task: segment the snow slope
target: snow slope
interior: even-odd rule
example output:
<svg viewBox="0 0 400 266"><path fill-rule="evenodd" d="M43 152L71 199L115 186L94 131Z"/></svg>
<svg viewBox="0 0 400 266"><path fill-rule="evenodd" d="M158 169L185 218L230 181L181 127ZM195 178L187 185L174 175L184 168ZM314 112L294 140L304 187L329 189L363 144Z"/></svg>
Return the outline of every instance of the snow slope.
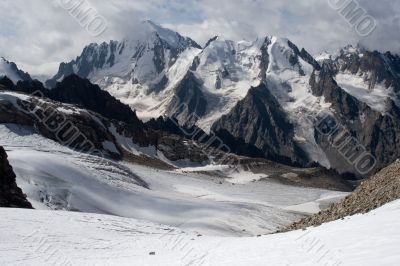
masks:
<svg viewBox="0 0 400 266"><path fill-rule="evenodd" d="M384 84L373 84L373 86L369 85L367 81L372 74L368 73L363 74L361 73L355 75L348 72L339 72L335 78L339 86L346 91L346 92L360 100L360 101L365 103L373 109L382 113L389 111L388 101L393 100L397 106L400 106L400 101L399 103L398 97L391 87L387 88Z"/></svg>
<svg viewBox="0 0 400 266"><path fill-rule="evenodd" d="M36 134L28 128L23 128L13 125L0 125L0 144L6 148L11 163L17 176L17 183L21 187L35 207L39 209L67 210L116 215L160 223L203 234L232 236L243 235L254 235L271 232L300 218L306 213L314 212L325 207L331 202L336 201L335 197L343 197L347 194L318 189L294 187L280 184L273 181L244 172L225 178L187 171L163 171L132 164L111 161L75 152ZM312 210L306 204L318 206ZM330 197L335 200L325 200Z"/></svg>
<svg viewBox="0 0 400 266"><path fill-rule="evenodd" d="M197 124L207 132L214 122L219 119L222 115L226 114L242 99L246 96L249 89L253 86L258 86L261 81L260 76L261 52L261 48L264 43L264 39L257 39L253 42L243 41L236 42L219 37L208 44L198 56L198 65L195 72L197 77L202 83L204 93L208 96L207 114Z"/></svg>
<svg viewBox="0 0 400 266"><path fill-rule="evenodd" d="M169 58L167 59L169 67L166 67L161 73L157 73L153 61L152 63L153 54L144 55L140 62L130 62L125 59L130 58L132 51L126 50L121 56L121 61L116 63L112 68L102 69L90 75L90 80L95 83L115 97L136 110L138 117L144 120L159 116L163 113L173 94L173 90L179 81L184 77L192 63L195 56L199 53L200 49L193 47L189 47L182 52L179 57L173 59ZM163 90L155 92L151 90L151 86L157 86L157 83L162 81L165 76L167 81ZM152 45L147 51L151 54ZM135 66L134 70L131 66Z"/></svg>
<svg viewBox="0 0 400 266"><path fill-rule="evenodd" d="M400 200L386 205L370 213L351 217L306 230L258 237L220 237L200 236L183 232L178 229L138 220L99 215L75 213L9 209L0 209L0 265L152 265L217 265L242 266L272 265L277 266L298 265L310 266L331 265L368 266L399 265L400 232L398 228L400 224Z"/></svg>

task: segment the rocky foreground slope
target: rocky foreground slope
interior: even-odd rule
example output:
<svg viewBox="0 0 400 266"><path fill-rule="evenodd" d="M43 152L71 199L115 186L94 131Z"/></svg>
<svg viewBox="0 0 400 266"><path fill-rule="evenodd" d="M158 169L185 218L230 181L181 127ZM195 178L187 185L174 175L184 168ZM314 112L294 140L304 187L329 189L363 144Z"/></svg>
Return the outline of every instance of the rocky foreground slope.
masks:
<svg viewBox="0 0 400 266"><path fill-rule="evenodd" d="M0 207L27 208L32 208L31 204L26 200L26 197L16 183L16 176L14 172L7 159L7 155L3 147L0 145Z"/></svg>
<svg viewBox="0 0 400 266"><path fill-rule="evenodd" d="M363 213L367 213L388 203L400 198L400 160L385 168L375 175L361 183L356 190L342 201L332 205L330 208L315 215L301 220L282 230L283 231L288 231L301 229L313 226L318 226L324 223L344 218L344 217Z"/></svg>

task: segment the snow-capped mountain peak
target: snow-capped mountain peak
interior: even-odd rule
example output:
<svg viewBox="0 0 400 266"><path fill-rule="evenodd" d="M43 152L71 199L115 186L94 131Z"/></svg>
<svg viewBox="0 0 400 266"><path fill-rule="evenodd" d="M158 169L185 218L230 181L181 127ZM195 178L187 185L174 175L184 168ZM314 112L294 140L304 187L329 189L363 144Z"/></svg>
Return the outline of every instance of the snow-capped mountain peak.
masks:
<svg viewBox="0 0 400 266"><path fill-rule="evenodd" d="M166 72L175 64L182 53L189 49L200 50L201 48L197 43L187 37L183 37L178 33L160 26L151 21L144 21L141 25L141 29L120 41L110 41L109 43L95 44L91 44L85 47L81 55L71 62L61 64L58 72L52 79L47 82L47 87L54 87L56 82L73 73L85 78L89 78L91 81L100 85L104 88L111 84L130 85L130 92L134 93L136 89L143 91L148 94L155 90L157 91L163 89L167 82Z"/></svg>
<svg viewBox="0 0 400 266"><path fill-rule="evenodd" d="M11 62L7 60L3 57L1 57L0 60L0 77L2 77L6 76L15 83L16 83L21 80L31 80L31 78L28 73L26 73L20 70L15 63Z"/></svg>
<svg viewBox="0 0 400 266"><path fill-rule="evenodd" d="M185 49L189 46L198 47L196 48L201 48L201 46L191 39L187 37L185 37L174 31L163 27L160 25L150 20L146 20L142 22L144 32L149 35L150 34L155 34L162 40L168 44L172 47L179 49Z"/></svg>

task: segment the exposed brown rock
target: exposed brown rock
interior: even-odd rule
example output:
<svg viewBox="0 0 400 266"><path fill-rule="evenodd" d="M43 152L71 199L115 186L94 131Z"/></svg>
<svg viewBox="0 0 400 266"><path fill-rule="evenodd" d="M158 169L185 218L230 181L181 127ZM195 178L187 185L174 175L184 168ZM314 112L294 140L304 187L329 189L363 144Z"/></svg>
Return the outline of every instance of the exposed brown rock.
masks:
<svg viewBox="0 0 400 266"><path fill-rule="evenodd" d="M328 209L310 217L305 218L300 221L295 223L288 227L281 230L282 232L288 231L302 229L312 226L318 226L324 223L344 218L344 217L358 214L367 213L388 203L395 200L400 199L400 160L385 168L375 175L361 183L355 191L339 203L334 204Z"/></svg>

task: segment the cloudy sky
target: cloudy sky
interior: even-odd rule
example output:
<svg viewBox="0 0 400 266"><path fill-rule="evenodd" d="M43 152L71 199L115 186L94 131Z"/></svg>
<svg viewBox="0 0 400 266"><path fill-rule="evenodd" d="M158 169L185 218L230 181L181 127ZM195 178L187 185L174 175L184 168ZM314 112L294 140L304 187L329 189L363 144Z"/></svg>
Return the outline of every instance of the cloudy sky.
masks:
<svg viewBox="0 0 400 266"><path fill-rule="evenodd" d="M107 22L107 29L99 36L93 38L63 7L67 7L68 3L82 0L0 0L0 55L16 63L24 70L36 75L42 74L52 75L56 72L59 62L73 60L87 43L106 41L132 35L137 31L141 20L148 19L178 31L184 35L190 36L200 44L204 44L208 39L216 35L235 40L243 39L252 40L258 36L275 35L289 38L300 47L303 47L315 54L324 50L331 51L350 43L360 43L369 49L388 50L400 53L400 0L232 0L103 0L86 0ZM343 1L355 1L378 23L376 29L366 37L360 37L355 30L338 11L332 8L332 4L337 4Z"/></svg>

